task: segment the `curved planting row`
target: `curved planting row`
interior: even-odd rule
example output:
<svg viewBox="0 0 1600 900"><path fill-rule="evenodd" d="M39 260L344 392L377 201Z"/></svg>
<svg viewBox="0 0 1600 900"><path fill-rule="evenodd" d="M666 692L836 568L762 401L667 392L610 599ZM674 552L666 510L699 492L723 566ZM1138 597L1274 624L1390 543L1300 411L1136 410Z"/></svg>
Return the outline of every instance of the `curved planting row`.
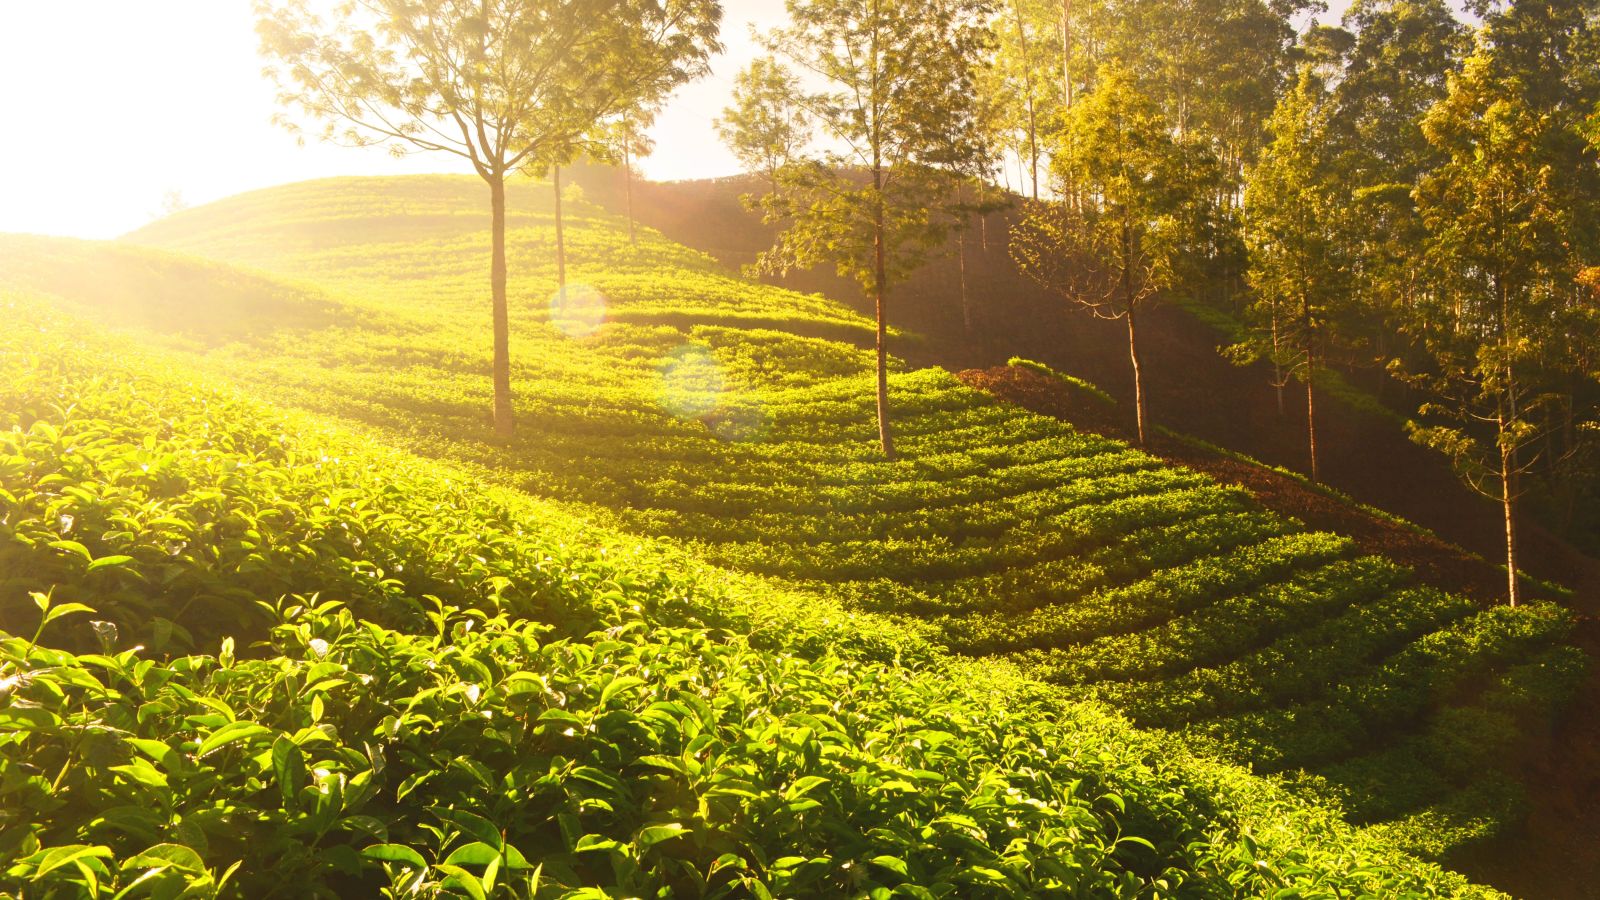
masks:
<svg viewBox="0 0 1600 900"><path fill-rule="evenodd" d="M893 372L889 398L902 458L885 462L877 452L868 360L852 346L741 328L737 317L762 306L821 322L852 317L841 304L742 281L647 231L634 249L620 224L589 208L573 221L573 281L626 283L615 309L658 296L682 305L682 321L646 324L619 313L590 334L552 326L543 192L519 193L513 259L525 259L513 305L513 381L522 425L514 439L496 438L488 422L488 306L481 297L480 199L466 180L319 181L187 212L138 238L311 282L365 315L345 325L242 341L184 357L248 383L277 401L358 421L410 449L474 465L479 472L530 492L579 503L633 533L673 540L708 562L805 587L854 608L888 614L964 655L1013 661L1071 695L1100 694L1142 722L1211 738L1225 752L1272 769L1305 766L1331 780L1360 769L1365 792L1391 772L1397 817L1460 809L1455 790L1417 797L1407 768L1380 763L1447 720L1484 722L1475 739L1509 760L1517 736L1482 716L1490 683L1562 643L1563 618L1544 606L1484 617L1472 642L1449 637L1473 605L1426 590L1408 574L1356 559L1349 542L1261 510L1242 492L1160 463L1121 444L997 402L938 370ZM1375 668L1420 640L1437 650L1415 655L1404 677L1439 686L1358 727L1341 710L1365 697ZM1535 731L1566 679L1535 680L1537 700L1519 707L1518 730ZM1325 727L1330 740L1315 752L1302 750ZM242 246L254 219L262 241ZM1484 784L1504 780L1487 765Z"/></svg>
<svg viewBox="0 0 1600 900"><path fill-rule="evenodd" d="M154 357L118 358L115 346L66 336L74 324L10 303L6 315L27 325L0 338L0 732L0 886L25 896L826 897L845 895L932 897L1490 896L1454 876L1405 856L1238 770L1189 757L1175 741L1140 734L1096 706L1070 703L998 666L968 666L891 622L706 567L673 551L602 529L568 511L165 371Z"/></svg>

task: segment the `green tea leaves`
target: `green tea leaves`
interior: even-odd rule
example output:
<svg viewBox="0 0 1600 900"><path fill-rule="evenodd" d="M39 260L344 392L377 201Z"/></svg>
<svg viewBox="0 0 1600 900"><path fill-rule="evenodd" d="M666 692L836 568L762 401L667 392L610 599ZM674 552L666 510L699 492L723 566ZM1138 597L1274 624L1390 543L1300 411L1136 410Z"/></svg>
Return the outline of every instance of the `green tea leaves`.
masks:
<svg viewBox="0 0 1600 900"><path fill-rule="evenodd" d="M235 721L223 725L201 741L196 751L197 756L202 757L233 744L248 741L273 734L272 729L250 722Z"/></svg>

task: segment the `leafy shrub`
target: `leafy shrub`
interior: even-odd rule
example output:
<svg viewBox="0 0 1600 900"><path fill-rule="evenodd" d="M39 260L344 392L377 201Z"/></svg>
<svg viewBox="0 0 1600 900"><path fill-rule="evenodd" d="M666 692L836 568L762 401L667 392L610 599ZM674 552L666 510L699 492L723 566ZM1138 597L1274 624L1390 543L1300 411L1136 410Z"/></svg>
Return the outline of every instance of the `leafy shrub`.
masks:
<svg viewBox="0 0 1600 900"><path fill-rule="evenodd" d="M0 488L16 497L18 513L0 528L10 559L0 617L23 634L27 591L47 590L131 623L154 647L161 618L173 621L164 650L201 650L231 627L270 628L256 600L319 593L386 627L409 631L428 614L427 596L461 608L539 618L572 640L590 633L624 597L665 623L729 628L767 648L925 662L941 649L970 654L984 667L1013 662L1061 685L1051 696L1101 696L1143 723L1214 737L1243 760L1275 767L1301 762L1353 791L1395 795L1413 779L1403 748L1499 702L1480 689L1559 645L1559 629L1492 653L1442 637L1435 652L1407 655L1407 677L1451 687L1408 698L1370 678L1393 654L1476 613L1474 603L1417 585L1407 572L1368 572L1343 542L1262 510L1245 495L1111 441L988 399L940 370L895 368L889 396L904 457L887 463L874 450L868 321L835 300L742 282L704 256L646 231L635 246L613 216L579 203L569 219L570 276L606 296L608 320L593 336L571 337L550 325L553 232L545 190L519 184L511 193L513 380L522 427L512 440L497 438L489 422L481 201L471 179L334 179L246 195L159 222L133 239L261 270L248 281L272 296L314 298L337 313L165 355L109 366L104 346L56 359L75 323L42 321L36 305L15 299L7 315L30 326L0 335L10 386L0 385L0 410L28 409L0 451ZM250 309L228 267L159 254L164 277L139 283L159 321L106 320L169 333L189 310ZM272 401L356 424L361 436L337 435L302 417L253 433L272 414L189 386L197 369ZM705 350L699 375L723 388L703 409L673 408L663 363L691 345ZM1313 754L1297 749L1305 734L1272 724L1292 712L1327 716L1330 743ZM58 266L93 266L96 255L138 259L139 248L76 243L51 250ZM115 302L57 277L47 287L77 309L111 312ZM1471 795L1441 782L1438 791L1390 811L1412 818L1434 801L1457 814ZM1523 683L1528 708L1556 709L1568 682L1556 677ZM1369 690L1391 715L1369 722L1350 715L1347 694ZM414 459L373 452L377 442L452 462L450 482ZM1544 627L1541 612L1524 610L1501 622L1509 633ZM286 460L270 439L304 430L312 438ZM159 390L137 376L166 364L186 370ZM186 479L161 486L118 455ZM207 441L238 439L240 454L216 451ZM54 443L36 421L67 437Z"/></svg>

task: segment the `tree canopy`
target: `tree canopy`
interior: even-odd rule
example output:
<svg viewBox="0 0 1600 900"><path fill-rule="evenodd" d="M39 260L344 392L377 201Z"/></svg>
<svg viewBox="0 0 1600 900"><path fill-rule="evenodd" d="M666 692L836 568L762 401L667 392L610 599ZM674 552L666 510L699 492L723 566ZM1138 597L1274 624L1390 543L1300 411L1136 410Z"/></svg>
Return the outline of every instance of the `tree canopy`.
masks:
<svg viewBox="0 0 1600 900"><path fill-rule="evenodd" d="M774 122L784 134L799 134L802 127L823 140L775 169L775 191L764 201L768 219L782 226L776 244L762 256L760 266L775 271L826 264L861 284L877 308L877 383L880 442L884 454L894 456L888 413L885 305L895 283L919 266L964 219L954 189L984 153L975 81L987 58L989 0L787 0L791 24L765 35L764 44L774 56L744 79L725 132L734 148L760 165L769 162ZM784 71L791 65L821 85L812 92Z"/></svg>
<svg viewBox="0 0 1600 900"><path fill-rule="evenodd" d="M336 6L324 17L309 0L255 0L258 28L269 74L280 85L279 103L320 127L321 139L356 146L383 146L398 154L420 151L449 153L468 161L491 190L494 424L503 436L513 431L505 279L505 178L523 166L559 163L572 147L607 118L665 97L673 88L706 72L709 56L717 50L722 7L717 0L354 0ZM279 117L293 131L303 127L291 116Z"/></svg>

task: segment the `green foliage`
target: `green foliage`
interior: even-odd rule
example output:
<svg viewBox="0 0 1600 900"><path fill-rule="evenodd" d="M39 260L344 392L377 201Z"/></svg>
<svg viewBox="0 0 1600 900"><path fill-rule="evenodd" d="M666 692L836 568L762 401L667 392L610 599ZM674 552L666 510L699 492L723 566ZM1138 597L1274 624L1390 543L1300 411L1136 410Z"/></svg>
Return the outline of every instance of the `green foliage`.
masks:
<svg viewBox="0 0 1600 900"><path fill-rule="evenodd" d="M1447 455L1467 483L1505 506L1509 600L1518 601L1517 511L1542 437L1586 414L1571 383L1586 376L1588 360L1600 342L1592 314L1575 296L1582 270L1592 262L1593 202L1600 194L1593 158L1572 133L1570 98L1552 94L1536 79L1531 60L1515 61L1530 34L1517 28L1522 14L1516 8L1493 20L1448 93L1423 119L1424 134L1445 160L1416 187L1417 206L1427 233L1422 255L1431 279L1429 289L1398 317L1401 329L1412 341L1420 359L1396 362L1396 369L1430 392L1410 430L1414 439ZM1545 33L1540 38L1551 52L1579 36Z"/></svg>
<svg viewBox="0 0 1600 900"><path fill-rule="evenodd" d="M1027 368L1061 381L1108 406L1115 405L1115 399L1108 393L1091 383L1054 369L1039 362L1018 357L1011 357L1006 365Z"/></svg>
<svg viewBox="0 0 1600 900"><path fill-rule="evenodd" d="M1252 173L1245 199L1245 234L1251 262L1249 279L1259 301L1250 309L1258 331L1250 356L1268 357L1285 369L1298 369L1302 379L1309 377L1345 332L1340 328L1352 317L1342 314L1350 296L1348 250L1338 190L1326 153L1330 111L1328 92L1310 68L1303 70L1295 88L1285 95L1268 126L1273 138Z"/></svg>
<svg viewBox="0 0 1600 900"><path fill-rule="evenodd" d="M876 306L876 416L880 449L886 457L895 457L887 387L886 301L893 289L940 247L951 230L965 227L968 210L958 193L964 178L978 168L983 155L974 80L985 64L987 0L785 0L791 23L760 38L774 57L757 62L740 78L733 106L719 127L739 158L766 170L772 191L759 201L767 222L780 228L773 246L760 255L755 268L773 273L827 264L859 284ZM816 81L814 94L785 68L784 61L801 69ZM813 132L824 141L821 151L805 146Z"/></svg>
<svg viewBox="0 0 1600 900"><path fill-rule="evenodd" d="M1368 329L1381 329L1391 312L1410 306L1426 283L1424 269L1416 264L1416 250L1425 234L1412 191L1419 179L1442 161L1440 152L1424 135L1421 121L1429 109L1446 95L1450 76L1459 71L1462 58L1470 47L1469 32L1443 0L1364 0L1351 6L1342 20L1352 39L1336 83L1332 85L1326 142L1319 152L1334 161L1327 180L1337 185L1339 198L1350 207L1345 222L1349 235L1350 289L1367 312Z"/></svg>
<svg viewBox="0 0 1600 900"><path fill-rule="evenodd" d="M1019 239L1012 240L1012 254L1024 272L1071 301L1107 318L1121 318L1172 281L1175 258L1189 236L1182 233L1186 207L1194 204L1197 178L1191 178L1184 148L1172 138L1172 125L1124 68L1108 65L1097 75L1097 87L1064 115L1064 126L1052 158L1053 174L1069 201L1051 203L1024 221Z"/></svg>
<svg viewBox="0 0 1600 900"><path fill-rule="evenodd" d="M779 172L797 157L809 140L811 127L799 102L803 95L795 76L773 58L758 58L736 76L732 106L725 109L715 123L716 130L747 172L759 173L766 178L773 194L779 189Z"/></svg>
<svg viewBox="0 0 1600 900"><path fill-rule="evenodd" d="M35 302L16 300L14 319L47 325L6 333L8 384L35 400L6 402L72 436L62 456L21 421L25 459L70 459L90 493L115 497L119 516L152 503L203 529L192 547L248 592L218 621L272 627L256 600L315 593L396 631L425 628L430 593L449 606L542 619L571 641L606 625L605 596L673 625L726 627L763 649L929 665L939 647L973 653L980 671L1026 669L1054 686L1016 684L1060 715L1064 697L1100 694L1140 722L1181 730L1246 711L1269 712L1336 698L1418 639L1450 628L1475 605L1420 588L1410 575L1355 556L1348 542L1264 511L1244 494L1106 439L995 401L935 369L892 374L905 458L888 462L871 446L870 351L804 332L829 322L860 335L866 322L827 300L743 283L648 231L632 246L622 222L580 205L569 237L589 249L575 275L606 289L610 314L592 335L569 334L549 325L548 191L515 190L511 255L539 261L517 285L518 386L532 426L508 442L495 437L480 409L489 348L471 339L488 316L472 293L481 269L471 179L333 180L254 195L181 214L138 236L313 281L347 307L391 312L352 324L112 367L122 349L67 352L79 325L42 316ZM97 592L116 578L132 616L123 636L144 642L150 608L170 619L186 597L209 591L189 611L229 603L203 569L110 529L83 544L92 557L132 556L131 571L95 570L55 547L57 487L35 484L52 466L23 462L2 488L30 501L28 521L10 520L45 575L10 596L57 585L55 599L114 610ZM120 473L117 447L178 429L202 442L239 432L240 447L275 461L271 477L247 466L223 506L260 507L265 496L308 527L293 540L258 539L271 553L265 575L242 565L232 532L204 529L217 514L205 494L235 463L201 444L179 458L195 482L172 497ZM1469 690L1433 694L1388 728L1353 732L1339 753L1307 760L1320 775L1385 753L1483 699ZM193 383L195 369L248 382L255 394L358 424L359 437L229 402ZM1211 728L1244 762L1280 758L1249 721L1231 719ZM1551 628L1499 655L1475 656L1491 678L1561 641ZM1381 817L1406 818L1453 799L1459 784L1439 782ZM160 607L132 572L182 572L174 605ZM173 363L185 368L181 389L119 389ZM446 471L365 445L392 442L467 467ZM194 644L167 643L185 653L214 647L219 634L185 613ZM369 508L319 507L344 482ZM1374 767L1393 781L1362 792L1398 791L1411 772ZM1492 728L1483 746L1508 751L1517 738ZM291 464L274 440L299 434ZM1509 632L1543 613L1493 621ZM1451 664L1435 654L1421 657L1423 673ZM7 630L30 635L38 622L29 616ZM1551 704L1533 704L1527 722L1551 713ZM649 538L667 539L690 552L667 552ZM684 307L675 321L657 317L674 303ZM563 501L533 504L524 491ZM85 630L76 649L98 646Z"/></svg>
<svg viewBox="0 0 1600 900"><path fill-rule="evenodd" d="M1139 313L1174 281L1178 259L1198 238L1194 226L1207 177L1205 161L1173 137L1171 124L1125 69L1107 63L1098 74L1096 89L1063 113L1063 128L1052 146L1052 169L1058 200L1031 203L1009 237L1009 254L1023 273L1069 305L1101 318L1126 321L1134 388L1137 435L1141 445L1146 440L1146 416L1136 323Z"/></svg>
<svg viewBox="0 0 1600 900"><path fill-rule="evenodd" d="M767 148L757 154L760 164L776 163L777 190L763 201L769 218L784 228L777 245L763 257L763 267L776 271L828 263L860 284L870 296L879 296L918 267L943 240L960 205L950 198L961 173L978 151L972 81L982 65L987 32L983 25L985 0L940 0L934 4L887 0L790 0L787 8L793 24L764 38L774 55L746 74L734 109L747 111L728 120L727 134L735 148L767 147L776 141L787 146L781 161ZM812 97L784 67L783 60L821 77L822 91ZM821 153L804 153L804 133L812 132L833 143ZM772 120L791 120L775 138Z"/></svg>
<svg viewBox="0 0 1600 900"><path fill-rule="evenodd" d="M1173 792L1128 752L1080 758L1071 741L1108 724L1082 716L1048 724L1023 703L1016 712L997 709L977 693L888 666L755 653L730 636L623 621L579 641L546 641L543 626L440 607L440 633L414 636L361 623L335 603L285 608L263 659L189 655L162 665L135 651L78 656L0 639L0 666L16 684L10 733L0 752L17 818L7 832L8 876L37 893L107 893L136 885L154 895L271 896L291 884L296 895L581 896L590 891L708 896L831 895L851 890L917 896L1099 895L1250 893L1272 886L1341 884L1362 891L1452 889L1437 875L1326 869L1304 856L1282 858L1245 836L1215 832L1194 800Z"/></svg>
<svg viewBox="0 0 1600 900"><path fill-rule="evenodd" d="M1330 139L1334 102L1322 78L1308 65L1302 69L1296 85L1282 97L1267 127L1272 137L1252 170L1244 201L1243 231L1249 259L1248 279L1255 299L1246 309L1253 326L1250 339L1225 351L1238 364L1268 358L1273 364L1280 405L1287 375L1294 374L1306 385L1306 436L1311 480L1318 481L1318 448L1316 436L1316 375L1325 362L1351 352L1360 360L1370 341L1372 310L1361 307L1350 277L1355 244Z"/></svg>
<svg viewBox="0 0 1600 900"><path fill-rule="evenodd" d="M528 168L539 174L570 159L585 139L605 146L609 120L650 110L679 86L709 70L708 58L717 51L722 8L718 0L389 0L338 4L323 15L304 0L253 0L267 76L280 87L279 103L323 124L322 139L354 146L384 146L397 155L418 151L451 153L470 166L490 190L490 285L494 357L491 371L492 407L497 433L508 435L515 431L510 379L506 246L506 183L508 175ZM300 125L281 115L277 120L298 134Z"/></svg>
<svg viewBox="0 0 1600 900"><path fill-rule="evenodd" d="M382 145L402 154L419 150L448 152L467 160L484 179L501 178L524 163L590 132L602 119L659 99L706 70L706 59L717 50L721 5L707 0L502 0L490 3L436 0L418 3L393 0L336 8L325 19L302 0L255 0L263 54L271 61L267 72L281 88L280 102L326 127L321 137L358 145Z"/></svg>
<svg viewBox="0 0 1600 900"><path fill-rule="evenodd" d="M892 623L705 567L669 550L611 533L559 509L161 368L163 360L77 335L81 326L18 300L7 309L31 326L6 333L1 550L60 564L39 575L55 589L15 612L8 583L0 653L1 872L27 896L640 896L669 892L676 896L1219 896L1287 890L1309 895L1488 896L1455 877L1397 854L1231 768L1194 759L1091 706L1071 704L991 663L980 670L950 659ZM165 654L142 647L153 611L221 627ZM40 548L31 536L60 521L59 498L71 497L71 540ZM179 526L197 529L177 555L147 545ZM215 593L184 600L202 574ZM92 611L69 596L102 598Z"/></svg>

